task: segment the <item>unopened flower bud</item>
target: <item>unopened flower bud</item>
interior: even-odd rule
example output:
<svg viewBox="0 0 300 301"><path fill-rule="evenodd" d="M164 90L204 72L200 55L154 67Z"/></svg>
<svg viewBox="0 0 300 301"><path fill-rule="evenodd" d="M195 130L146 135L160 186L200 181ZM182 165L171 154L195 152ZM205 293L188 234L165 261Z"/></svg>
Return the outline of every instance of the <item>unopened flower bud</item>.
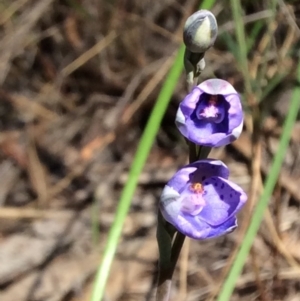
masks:
<svg viewBox="0 0 300 301"><path fill-rule="evenodd" d="M183 39L187 49L194 53L203 53L207 50L213 45L215 41L217 36L218 30L217 22L215 17L210 11L206 10L199 10L190 16L187 20L184 27L183 35Z"/></svg>

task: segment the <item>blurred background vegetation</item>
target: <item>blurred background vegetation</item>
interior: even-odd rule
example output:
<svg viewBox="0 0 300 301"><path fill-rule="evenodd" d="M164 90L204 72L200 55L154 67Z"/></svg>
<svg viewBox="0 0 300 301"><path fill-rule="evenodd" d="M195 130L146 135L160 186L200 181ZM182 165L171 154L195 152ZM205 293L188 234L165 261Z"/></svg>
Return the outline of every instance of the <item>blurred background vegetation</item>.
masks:
<svg viewBox="0 0 300 301"><path fill-rule="evenodd" d="M157 269L157 248L155 240L157 203L162 187L180 166L187 162L187 146L173 124L178 104L186 94L185 79L183 71L178 82L165 82L182 40L182 27L187 17L199 7L199 1L173 0L150 1L124 0L13 0L0 0L0 271L0 301L77 301L90 300L93 280L107 241L107 235L113 222L121 192L128 179L131 166L139 142L152 109L162 88L174 84L175 89L136 187L129 212L122 227L121 239L110 272L104 297L106 301L152 300ZM240 228L228 236L204 242L189 241L185 245L174 276L171 300L214 300L247 230L253 210L262 192L264 180L268 177L278 149L284 122L289 111L291 98L299 83L296 74L299 58L300 36L300 1L238 1L216 0L212 10L219 24L219 35L214 47L206 53L206 67L200 79L219 77L230 82L242 95L245 114L245 128L239 140L227 147L213 150L210 156L224 161L230 167L231 179L248 191L249 201L240 216ZM293 123L289 147L285 152L280 174L258 234L230 300L293 301L300 300L300 221L299 216L300 194L300 119Z"/></svg>

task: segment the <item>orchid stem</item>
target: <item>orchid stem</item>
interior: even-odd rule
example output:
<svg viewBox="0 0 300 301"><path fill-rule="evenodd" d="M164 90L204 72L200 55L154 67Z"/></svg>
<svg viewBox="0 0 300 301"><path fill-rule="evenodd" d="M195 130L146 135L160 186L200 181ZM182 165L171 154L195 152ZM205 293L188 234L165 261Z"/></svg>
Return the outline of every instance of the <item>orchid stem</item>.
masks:
<svg viewBox="0 0 300 301"><path fill-rule="evenodd" d="M156 300L159 301L168 301L169 299L172 280L173 275L180 253L181 250L185 239L185 235L177 231L177 232L170 254L171 252L170 256L167 260L161 261L163 260L160 260L159 267L159 274L157 288L157 295Z"/></svg>
<svg viewBox="0 0 300 301"><path fill-rule="evenodd" d="M178 231L176 231L176 235L172 246L170 249L171 244L170 242L174 236L174 232L168 229L168 224L163 218L159 210L158 215L158 220L157 237L159 248L160 253L158 282L157 285L156 301L168 301L169 299L172 280L173 274L185 239L185 235ZM189 141L189 161L190 163L194 162L198 160L207 158L211 148L202 146L199 147L193 143Z"/></svg>

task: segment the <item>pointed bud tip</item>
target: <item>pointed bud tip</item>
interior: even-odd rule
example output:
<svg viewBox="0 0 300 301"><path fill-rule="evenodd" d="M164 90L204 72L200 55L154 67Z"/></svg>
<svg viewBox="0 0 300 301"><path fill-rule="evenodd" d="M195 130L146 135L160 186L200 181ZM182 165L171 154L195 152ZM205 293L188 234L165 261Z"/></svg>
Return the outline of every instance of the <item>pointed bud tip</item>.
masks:
<svg viewBox="0 0 300 301"><path fill-rule="evenodd" d="M203 53L207 50L213 45L215 41L217 36L218 30L217 22L215 17L210 11L206 10L199 10L190 16L187 20L184 27L183 35L183 39L187 49L195 53Z"/></svg>

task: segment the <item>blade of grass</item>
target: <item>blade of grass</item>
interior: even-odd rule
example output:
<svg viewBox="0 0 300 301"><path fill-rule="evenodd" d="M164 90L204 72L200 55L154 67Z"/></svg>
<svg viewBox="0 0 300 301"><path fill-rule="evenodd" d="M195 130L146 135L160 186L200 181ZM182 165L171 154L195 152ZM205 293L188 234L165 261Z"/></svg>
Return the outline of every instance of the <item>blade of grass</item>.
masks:
<svg viewBox="0 0 300 301"><path fill-rule="evenodd" d="M257 39L258 35L263 27L264 23L261 21L257 21L257 22L253 24L253 27L250 33L248 38L247 39L247 54L248 52L248 55L251 50Z"/></svg>
<svg viewBox="0 0 300 301"><path fill-rule="evenodd" d="M110 230L107 243L104 252L101 265L100 264L95 277L91 301L100 301L102 300L111 265L114 257L119 239L121 235L123 224L129 210L132 198L137 185L139 176L143 168L157 133L173 92L176 86L178 80L183 69L183 56L185 48L182 44L175 59L175 61L166 79L160 92L156 103L152 111L138 146L130 172L128 180L122 192L116 212L114 222ZM204 0L201 5L201 9L210 9L214 4L216 0Z"/></svg>
<svg viewBox="0 0 300 301"><path fill-rule="evenodd" d="M247 56L248 51L247 50L247 45L244 27L243 16L242 11L241 4L239 0L230 0L236 31L236 35L238 44L239 53L238 58L241 69L245 83L245 87L246 95L250 96L252 93L251 79L249 75L249 72Z"/></svg>
<svg viewBox="0 0 300 301"><path fill-rule="evenodd" d="M296 120L297 114L300 108L300 87L298 86L294 89L288 114L285 121L282 134L277 152L267 178L264 190L255 209L248 229L246 233L241 246L229 273L218 296L217 301L226 301L230 300L233 291L237 280L241 272L252 245L261 223L266 208L271 197L278 178L279 174L289 142L290 137L293 126ZM298 64L297 71L297 83L300 83L300 64Z"/></svg>
<svg viewBox="0 0 300 301"><path fill-rule="evenodd" d="M273 16L267 21L268 27L267 26L266 40L264 39L266 43L266 45L261 53L262 57L266 58L267 57L267 53L271 50L273 38L276 28L275 23L276 13L276 9L278 0L274 0L270 1L270 9L273 13ZM256 77L256 82L261 83L266 77L266 73L268 66L268 60L264 59L260 65L259 71ZM257 93L255 94L258 94L258 98L257 98L260 103L261 99L261 96L262 92L261 87Z"/></svg>
<svg viewBox="0 0 300 301"><path fill-rule="evenodd" d="M129 210L132 198L137 185L139 176L145 163L160 125L160 123L168 105L171 96L175 88L177 82L182 71L182 63L184 51L184 47L181 47L176 57L175 62L169 73L150 116L138 146L130 171L128 180L122 192L115 216L114 222L110 230L108 240L104 252L101 265L97 273L94 286L94 289L91 301L99 301L102 299L111 264L113 260L122 230L123 224Z"/></svg>
<svg viewBox="0 0 300 301"><path fill-rule="evenodd" d="M228 51L232 53L234 57L238 57L239 55L239 51L238 46L236 42L233 37L232 37L230 33L227 32L223 32L218 38L218 39L223 41L226 44Z"/></svg>

